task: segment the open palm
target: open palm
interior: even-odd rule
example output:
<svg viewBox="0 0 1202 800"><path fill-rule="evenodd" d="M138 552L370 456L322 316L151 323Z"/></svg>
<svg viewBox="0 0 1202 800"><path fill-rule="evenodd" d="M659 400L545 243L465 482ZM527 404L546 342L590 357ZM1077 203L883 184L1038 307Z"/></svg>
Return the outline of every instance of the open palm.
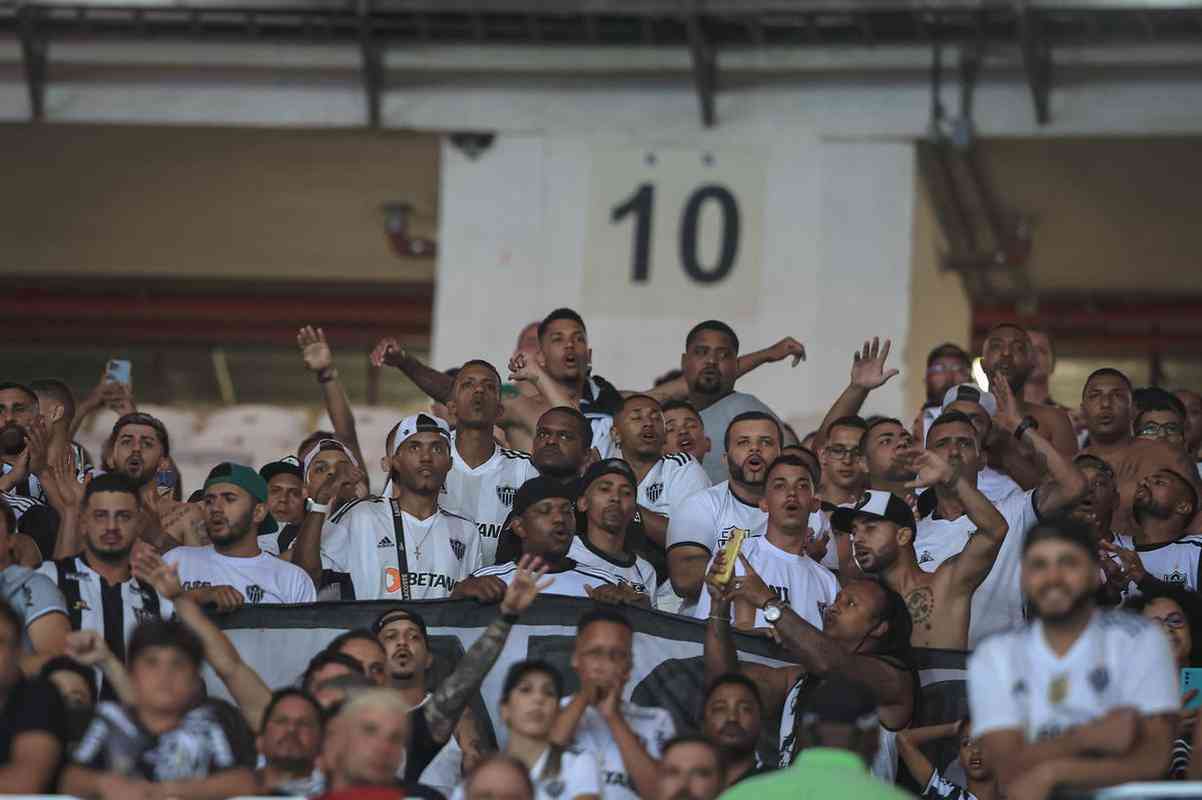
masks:
<svg viewBox="0 0 1202 800"><path fill-rule="evenodd" d="M865 341L863 348L853 354L853 366L851 372L851 378L853 385L868 390L878 388L900 372L896 369L886 369L885 365L891 348L891 339L886 339L882 348L879 337L875 337L870 341Z"/></svg>

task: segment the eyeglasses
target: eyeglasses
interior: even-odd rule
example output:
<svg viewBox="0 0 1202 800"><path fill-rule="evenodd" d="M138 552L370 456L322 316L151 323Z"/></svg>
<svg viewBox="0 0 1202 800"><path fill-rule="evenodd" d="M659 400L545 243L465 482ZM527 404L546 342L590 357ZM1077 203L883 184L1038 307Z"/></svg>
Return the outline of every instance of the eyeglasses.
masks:
<svg viewBox="0 0 1202 800"><path fill-rule="evenodd" d="M928 367L926 371L926 375L938 375L950 372L961 373L968 373L968 367L959 364L953 365L935 363Z"/></svg>
<svg viewBox="0 0 1202 800"><path fill-rule="evenodd" d="M1182 437L1184 433L1184 428L1182 424L1173 422L1163 423L1148 422L1141 427L1137 432L1137 436L1143 438L1165 438Z"/></svg>
<svg viewBox="0 0 1202 800"><path fill-rule="evenodd" d="M1182 614L1174 612L1164 617L1152 617L1150 618L1160 623L1166 628L1172 630L1178 630L1184 628L1188 622Z"/></svg>
<svg viewBox="0 0 1202 800"><path fill-rule="evenodd" d="M863 450L857 447L850 448L840 445L828 445L825 449L828 454L835 460L842 461L850 459L855 460L863 456Z"/></svg>

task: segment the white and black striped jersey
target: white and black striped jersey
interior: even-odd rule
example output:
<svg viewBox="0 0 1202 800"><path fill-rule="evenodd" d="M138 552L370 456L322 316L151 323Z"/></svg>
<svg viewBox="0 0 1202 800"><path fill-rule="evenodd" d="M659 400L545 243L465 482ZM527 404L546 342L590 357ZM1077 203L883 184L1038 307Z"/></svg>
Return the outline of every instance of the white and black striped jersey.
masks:
<svg viewBox="0 0 1202 800"><path fill-rule="evenodd" d="M403 511L394 519L392 499L371 497L350 502L332 516L330 527L323 529L321 548L323 569L350 574L356 599L446 599L458 582L482 566L480 537L475 522L440 509L423 521ZM403 554L406 564L406 575L403 581L399 562ZM398 527L403 535L398 540Z"/></svg>
<svg viewBox="0 0 1202 800"><path fill-rule="evenodd" d="M710 487L710 482L699 462L688 453L674 453L666 455L655 463L639 483L637 497L638 505L651 511L671 517L673 509L690 496Z"/></svg>
<svg viewBox="0 0 1202 800"><path fill-rule="evenodd" d="M1049 647L1041 620L989 637L979 645L968 660L968 696L974 737L1001 730L1017 730L1028 743L1055 737L1097 719L1118 708L1130 707L1146 716L1179 712L1181 702L1177 668L1167 636L1159 624L1124 610L1095 610L1089 623L1062 657Z"/></svg>
<svg viewBox="0 0 1202 800"><path fill-rule="evenodd" d="M948 780L940 773L938 769L934 769L928 782L920 796L921 800L978 800L977 796L973 794L966 789Z"/></svg>
<svg viewBox="0 0 1202 800"><path fill-rule="evenodd" d="M89 565L84 554L58 560L45 562L36 570L53 581L63 595L72 630L93 630L102 634L110 649L121 661L125 662L125 648L135 628L143 622L154 619L169 618L173 612L172 602L159 596L151 586L131 577L120 584L110 585Z"/></svg>
<svg viewBox="0 0 1202 800"><path fill-rule="evenodd" d="M613 574L608 571L581 564L570 558L566 558L559 564L565 568L558 572L548 572L546 577L554 579L551 585L541 593L584 598L589 597L585 587L595 588L600 585L614 585L618 583ZM517 571L517 563L510 562L481 568L473 573L472 577L492 576L500 579L508 586L512 581Z"/></svg>
<svg viewBox="0 0 1202 800"><path fill-rule="evenodd" d="M573 540L567 556L580 564L610 574L614 582L631 586L634 590L648 595L653 608L657 606L657 584L655 570L649 562L636 555L623 558L615 558L604 553L592 546L582 534L578 534Z"/></svg>
<svg viewBox="0 0 1202 800"><path fill-rule="evenodd" d="M469 467L458 454L453 431L451 448L452 466L446 477L439 504L447 511L475 521L480 536L483 564L488 565L495 563L498 538L503 525L511 510L515 493L522 484L539 474L526 452L495 447L492 456L478 467Z"/></svg>
<svg viewBox="0 0 1202 800"><path fill-rule="evenodd" d="M1122 548L1135 550L1148 574L1162 581L1192 591L1198 591L1202 583L1199 573L1202 562L1202 535L1187 535L1175 541L1158 545L1137 545L1131 537L1121 534L1115 534L1116 544Z"/></svg>

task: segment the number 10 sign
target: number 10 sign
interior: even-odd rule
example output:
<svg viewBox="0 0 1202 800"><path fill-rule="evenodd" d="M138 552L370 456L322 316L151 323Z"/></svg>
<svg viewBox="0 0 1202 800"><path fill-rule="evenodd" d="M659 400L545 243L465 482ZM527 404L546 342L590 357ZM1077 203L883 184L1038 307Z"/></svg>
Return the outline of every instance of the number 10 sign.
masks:
<svg viewBox="0 0 1202 800"><path fill-rule="evenodd" d="M764 168L753 152L666 148L594 149L592 160L588 235L581 307L609 316L656 317L669 316L735 318L754 315L760 294L761 219L764 190Z"/></svg>

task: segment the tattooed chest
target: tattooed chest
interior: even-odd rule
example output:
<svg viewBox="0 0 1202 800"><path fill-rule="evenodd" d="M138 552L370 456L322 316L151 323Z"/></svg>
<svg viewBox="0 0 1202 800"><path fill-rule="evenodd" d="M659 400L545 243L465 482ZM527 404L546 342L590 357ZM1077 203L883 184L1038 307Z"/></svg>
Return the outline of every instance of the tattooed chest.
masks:
<svg viewBox="0 0 1202 800"><path fill-rule="evenodd" d="M935 599L933 591L928 587L922 587L907 594L906 599L907 607L911 616L914 628L928 631L932 630L932 625L935 607Z"/></svg>

